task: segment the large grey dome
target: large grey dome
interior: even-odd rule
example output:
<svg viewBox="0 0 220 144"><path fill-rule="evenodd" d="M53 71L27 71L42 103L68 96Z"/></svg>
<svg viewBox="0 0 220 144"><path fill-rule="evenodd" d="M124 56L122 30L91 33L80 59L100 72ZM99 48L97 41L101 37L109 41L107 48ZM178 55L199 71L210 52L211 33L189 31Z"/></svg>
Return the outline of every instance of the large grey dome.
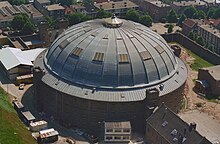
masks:
<svg viewBox="0 0 220 144"><path fill-rule="evenodd" d="M114 27L114 28L103 25L104 19L97 19L78 24L73 26L68 29L56 39L49 49L44 60L47 68L59 77L73 83L87 86L105 88L129 88L149 86L159 83L171 77L175 73L177 66L177 61L166 41L158 34L143 25L133 22L121 19L122 23L119 27Z"/></svg>

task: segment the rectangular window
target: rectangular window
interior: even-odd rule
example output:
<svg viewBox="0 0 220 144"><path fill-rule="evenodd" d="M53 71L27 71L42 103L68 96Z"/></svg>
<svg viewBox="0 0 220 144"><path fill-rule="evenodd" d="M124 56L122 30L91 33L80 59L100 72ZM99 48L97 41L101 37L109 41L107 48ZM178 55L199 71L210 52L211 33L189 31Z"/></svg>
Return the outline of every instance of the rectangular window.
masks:
<svg viewBox="0 0 220 144"><path fill-rule="evenodd" d="M122 130L120 129L115 129L115 132L122 132Z"/></svg>
<svg viewBox="0 0 220 144"><path fill-rule="evenodd" d="M122 138L119 136L115 136L114 139L119 140Z"/></svg>
<svg viewBox="0 0 220 144"><path fill-rule="evenodd" d="M129 140L129 136L123 136L123 140Z"/></svg>
<svg viewBox="0 0 220 144"><path fill-rule="evenodd" d="M109 140L113 139L112 136L106 136L106 139Z"/></svg>
<svg viewBox="0 0 220 144"><path fill-rule="evenodd" d="M113 129L106 129L106 132L113 132Z"/></svg>
<svg viewBox="0 0 220 144"><path fill-rule="evenodd" d="M130 132L130 129L123 129L123 132L127 132L126 133Z"/></svg>

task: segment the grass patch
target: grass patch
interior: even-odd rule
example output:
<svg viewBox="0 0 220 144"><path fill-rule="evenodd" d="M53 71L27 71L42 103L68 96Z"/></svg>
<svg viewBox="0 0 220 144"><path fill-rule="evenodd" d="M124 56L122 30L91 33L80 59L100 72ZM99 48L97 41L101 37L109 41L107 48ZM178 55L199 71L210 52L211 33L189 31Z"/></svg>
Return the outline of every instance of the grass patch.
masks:
<svg viewBox="0 0 220 144"><path fill-rule="evenodd" d="M12 104L9 101L7 95L1 87L0 90L0 144L36 144L35 140L32 137L30 132L26 129L24 125L18 117L17 114L13 108Z"/></svg>
<svg viewBox="0 0 220 144"><path fill-rule="evenodd" d="M191 56L195 59L194 63L190 64L190 67L193 69L191 70L197 71L201 68L213 66L214 65L210 63L200 57L194 53L189 50L186 49L187 51L190 55Z"/></svg>

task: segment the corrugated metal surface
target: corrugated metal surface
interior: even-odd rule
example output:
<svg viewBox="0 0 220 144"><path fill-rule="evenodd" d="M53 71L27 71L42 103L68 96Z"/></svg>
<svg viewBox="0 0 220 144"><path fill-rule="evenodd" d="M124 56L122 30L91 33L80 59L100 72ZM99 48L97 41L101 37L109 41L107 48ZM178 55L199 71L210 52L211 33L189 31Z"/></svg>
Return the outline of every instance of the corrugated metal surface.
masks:
<svg viewBox="0 0 220 144"><path fill-rule="evenodd" d="M103 26L103 20L93 20L76 25L73 26L64 32L52 45L47 54L45 61L49 69L57 75L58 75L70 82L76 83L93 87L103 87L114 88L114 89L122 87L138 87L143 85L147 86L152 85L170 77L176 70L177 64L173 54L163 38L158 34L144 26L130 21L122 20L123 22L122 26L118 28L108 28ZM72 56L74 52L75 58Z"/></svg>

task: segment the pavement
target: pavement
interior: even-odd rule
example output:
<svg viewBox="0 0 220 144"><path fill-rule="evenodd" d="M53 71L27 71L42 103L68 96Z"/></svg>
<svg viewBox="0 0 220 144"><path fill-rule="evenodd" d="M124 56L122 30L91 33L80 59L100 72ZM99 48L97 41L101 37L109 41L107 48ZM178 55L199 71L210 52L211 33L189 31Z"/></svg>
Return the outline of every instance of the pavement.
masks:
<svg viewBox="0 0 220 144"><path fill-rule="evenodd" d="M190 123L195 122L197 126L196 125L196 130L203 136L205 136L208 140L214 144L219 144L220 142L220 124L213 116L209 115L206 113L201 112L198 110L193 110L178 114L185 122Z"/></svg>

